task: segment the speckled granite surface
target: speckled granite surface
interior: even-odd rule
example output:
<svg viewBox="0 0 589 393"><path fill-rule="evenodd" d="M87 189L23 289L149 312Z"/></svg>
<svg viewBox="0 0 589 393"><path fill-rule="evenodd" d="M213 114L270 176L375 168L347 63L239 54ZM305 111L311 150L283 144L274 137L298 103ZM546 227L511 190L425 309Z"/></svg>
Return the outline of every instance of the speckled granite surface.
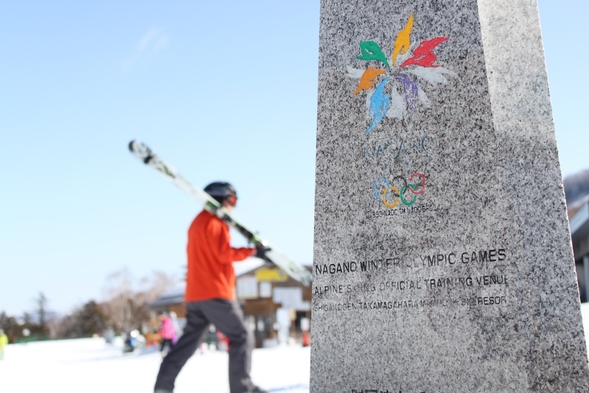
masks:
<svg viewBox="0 0 589 393"><path fill-rule="evenodd" d="M322 0L320 39L312 338L311 393L589 392L589 373L553 123L536 0L464 0L414 1Z"/></svg>

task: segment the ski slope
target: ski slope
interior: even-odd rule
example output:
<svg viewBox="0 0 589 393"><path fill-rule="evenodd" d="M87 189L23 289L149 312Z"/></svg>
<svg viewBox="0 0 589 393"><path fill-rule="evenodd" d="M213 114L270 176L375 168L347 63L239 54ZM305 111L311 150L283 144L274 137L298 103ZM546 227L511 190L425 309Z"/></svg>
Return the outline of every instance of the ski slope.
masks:
<svg viewBox="0 0 589 393"><path fill-rule="evenodd" d="M119 339L113 347L106 347L103 338L95 339L80 339L8 345L5 351L5 359L0 361L0 391L8 393L33 392L80 393L151 393L162 358L156 349L139 354L122 354L122 344ZM264 388L277 393L309 393L309 385L310 349L298 346L280 347L254 350L252 362L252 378L255 383ZM228 356L226 352L216 351L208 351L203 353L196 353L187 363L177 379L175 393L228 393Z"/></svg>

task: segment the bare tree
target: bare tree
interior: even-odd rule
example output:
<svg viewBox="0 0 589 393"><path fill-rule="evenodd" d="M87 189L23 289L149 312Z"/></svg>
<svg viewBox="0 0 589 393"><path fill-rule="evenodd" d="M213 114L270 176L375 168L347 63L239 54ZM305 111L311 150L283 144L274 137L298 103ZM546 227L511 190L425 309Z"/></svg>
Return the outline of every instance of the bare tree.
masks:
<svg viewBox="0 0 589 393"><path fill-rule="evenodd" d="M155 300L168 290L173 288L177 286L179 282L175 277L167 274L161 271L153 271L150 276L144 277L141 279L140 284L142 291L145 295L146 301L151 302Z"/></svg>
<svg viewBox="0 0 589 393"><path fill-rule="evenodd" d="M36 306L36 310L38 317L39 334L44 334L48 333L47 322L47 308L48 300L43 292L39 292L37 299L35 300Z"/></svg>
<svg viewBox="0 0 589 393"><path fill-rule="evenodd" d="M104 290L104 296L106 300L103 304L105 313L113 328L117 331L127 331L140 328L143 322L149 321L149 313L148 304L156 299L167 290L176 286L178 282L174 277L162 272L154 272L149 276L136 280L126 267L109 275Z"/></svg>
<svg viewBox="0 0 589 393"><path fill-rule="evenodd" d="M126 267L116 272L110 274L107 278L103 292L106 299L105 304L105 311L116 331L128 331L130 327L129 314L130 314L128 305L129 301L133 296L133 284L134 278Z"/></svg>

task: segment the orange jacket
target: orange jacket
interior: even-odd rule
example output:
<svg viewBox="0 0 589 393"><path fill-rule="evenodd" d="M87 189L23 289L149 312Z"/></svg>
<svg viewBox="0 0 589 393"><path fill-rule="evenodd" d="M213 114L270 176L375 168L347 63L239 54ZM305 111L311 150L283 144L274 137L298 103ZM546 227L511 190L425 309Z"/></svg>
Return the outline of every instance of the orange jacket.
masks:
<svg viewBox="0 0 589 393"><path fill-rule="evenodd" d="M187 302L220 298L230 300L234 299L235 277L232 262L241 261L255 254L256 248L232 248L230 244L230 233L227 224L209 212L204 210L196 216L189 229L187 249L188 265L185 299Z"/></svg>

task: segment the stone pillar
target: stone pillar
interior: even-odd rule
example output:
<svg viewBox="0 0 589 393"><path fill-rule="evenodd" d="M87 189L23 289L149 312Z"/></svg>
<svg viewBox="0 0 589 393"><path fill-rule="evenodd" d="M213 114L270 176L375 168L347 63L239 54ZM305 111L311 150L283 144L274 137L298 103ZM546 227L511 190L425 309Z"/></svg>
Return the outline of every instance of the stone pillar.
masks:
<svg viewBox="0 0 589 393"><path fill-rule="evenodd" d="M589 392L589 371L545 66L536 0L321 0L321 8L312 319L311 393L551 392Z"/></svg>

